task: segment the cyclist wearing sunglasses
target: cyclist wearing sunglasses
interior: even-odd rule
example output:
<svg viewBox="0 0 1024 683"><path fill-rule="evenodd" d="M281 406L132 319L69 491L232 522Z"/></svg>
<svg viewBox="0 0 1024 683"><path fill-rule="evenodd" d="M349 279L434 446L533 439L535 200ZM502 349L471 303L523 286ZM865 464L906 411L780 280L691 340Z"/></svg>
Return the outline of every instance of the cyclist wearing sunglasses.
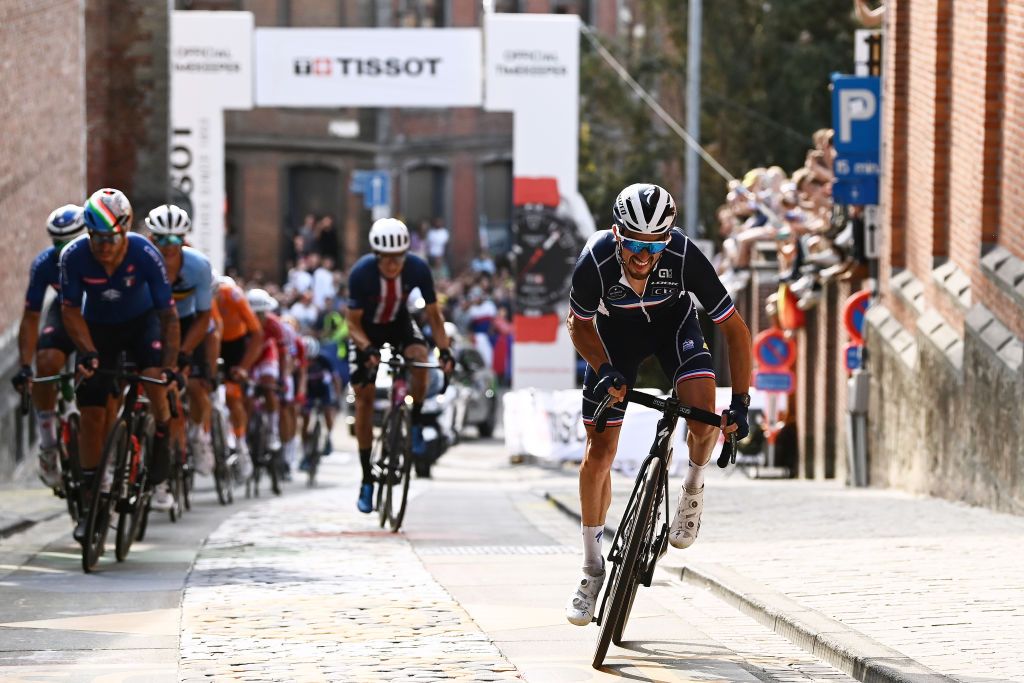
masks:
<svg viewBox="0 0 1024 683"><path fill-rule="evenodd" d="M59 301L55 298L47 308L41 332L39 324L46 291L51 288L59 293L59 278L58 261L61 250L71 241L85 233L82 206L68 204L54 210L47 220L47 231L53 244L38 255L31 266L25 306L19 332L20 371L11 379L15 389L21 391L33 378L32 361L34 357L40 376L49 376L61 372L69 355L74 351L74 346L64 329ZM32 386L32 398L40 442L39 475L46 487L57 487L61 481L59 463L56 405L58 387L55 383Z"/></svg>
<svg viewBox="0 0 1024 683"><path fill-rule="evenodd" d="M573 273L567 326L577 351L588 362L584 383L582 412L587 438L580 474L580 491L585 559L583 576L565 608L568 621L581 626L591 622L597 596L605 578L601 538L611 497L610 469L615 455L625 409L611 406L606 430L598 434L594 427L594 410L603 397L611 393L617 403L634 384L640 362L654 355L684 404L715 412L715 374L697 317L694 298L727 338L736 423L724 428L742 438L747 434L748 383L751 371L751 342L748 330L707 257L675 226L676 206L669 192L656 185L643 183L628 186L620 192L614 204L612 229L595 232L584 247ZM696 540L703 504L703 467L708 463L719 430L688 420L689 467L670 531L671 545L686 549Z"/></svg>
<svg viewBox="0 0 1024 683"><path fill-rule="evenodd" d="M97 369L116 370L120 353L125 351L143 374L154 379L173 379L179 343L179 325L163 258L147 238L129 232L134 214L126 196L117 189L104 188L90 196L83 209L88 238L76 240L61 253L60 266L64 326L77 348L77 369L86 377L78 387L77 402L81 412L80 455L87 491L101 454L102 445L115 416L117 391L111 375L95 373ZM166 480L169 470L168 423L170 418L166 387L147 383L145 389L156 424L153 456L149 465L149 484L156 485ZM155 509L169 509L172 501L156 494L151 501ZM85 516L76 531L76 539L85 534Z"/></svg>
<svg viewBox="0 0 1024 683"><path fill-rule="evenodd" d="M359 448L362 478L357 507L362 513L372 512L373 475L371 461L375 383L380 356L379 347L389 343L411 362L427 362L428 347L424 336L406 306L412 290L418 288L426 304L425 314L433 332L442 367L450 374L454 364L444 326L443 315L437 303L433 279L429 266L418 255L408 254L411 240L406 225L397 218L378 219L371 227L369 240L373 253L365 255L357 261L350 272L348 288L350 298L347 315L349 325L351 381L355 395L355 430ZM413 430L421 429L421 414L428 378L426 368L410 369Z"/></svg>
<svg viewBox="0 0 1024 683"><path fill-rule="evenodd" d="M192 225L188 213L177 206L166 204L154 208L145 219L150 239L163 256L179 320L181 340L176 366L179 373L188 374L187 387L189 403L188 436L195 458L196 470L206 476L212 472L213 454L211 438L204 426L209 424L210 413L208 353L207 345L212 326L211 314L212 300L212 271L210 262L201 252L184 244ZM180 436L180 425L175 430Z"/></svg>

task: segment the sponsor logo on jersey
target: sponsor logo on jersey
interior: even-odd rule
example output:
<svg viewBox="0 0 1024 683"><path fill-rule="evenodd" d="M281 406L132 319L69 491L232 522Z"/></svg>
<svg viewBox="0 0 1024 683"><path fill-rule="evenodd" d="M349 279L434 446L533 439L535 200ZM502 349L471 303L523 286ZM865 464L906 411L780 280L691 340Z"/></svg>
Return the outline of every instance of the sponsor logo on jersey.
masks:
<svg viewBox="0 0 1024 683"><path fill-rule="evenodd" d="M135 284L135 275L128 275L123 278L125 288L132 288Z"/></svg>
<svg viewBox="0 0 1024 683"><path fill-rule="evenodd" d="M621 299L627 296L627 292L626 288L621 285L617 284L611 287L608 291L606 295L608 299L613 301Z"/></svg>
<svg viewBox="0 0 1024 683"><path fill-rule="evenodd" d="M107 284L107 278L99 278L83 277L82 280L87 284L94 285L103 284Z"/></svg>
<svg viewBox="0 0 1024 683"><path fill-rule="evenodd" d="M109 302L113 302L117 301L121 298L122 294L119 290L115 289L107 289L100 294L101 298Z"/></svg>
<svg viewBox="0 0 1024 683"><path fill-rule="evenodd" d="M659 268L657 274L658 278L673 278L672 270L668 268Z"/></svg>
<svg viewBox="0 0 1024 683"><path fill-rule="evenodd" d="M685 352L693 349L694 343L692 339L686 339L682 345L681 350Z"/></svg>
<svg viewBox="0 0 1024 683"><path fill-rule="evenodd" d="M676 287L652 287L651 294L655 296L659 296L670 295L676 293L677 289Z"/></svg>

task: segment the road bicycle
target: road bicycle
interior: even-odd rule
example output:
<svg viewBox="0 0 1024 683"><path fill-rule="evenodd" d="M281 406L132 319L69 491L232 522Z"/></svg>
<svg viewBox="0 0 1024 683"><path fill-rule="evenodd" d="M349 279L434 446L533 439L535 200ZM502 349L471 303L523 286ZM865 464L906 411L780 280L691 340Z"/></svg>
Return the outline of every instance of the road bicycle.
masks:
<svg viewBox="0 0 1024 683"><path fill-rule="evenodd" d="M594 619L600 628L593 662L594 668L601 668L611 642L621 646L623 632L629 617L639 584L650 588L657 562L667 549L670 518L668 484L669 465L672 457L672 437L679 418L691 419L716 427L721 427L723 416L682 404L673 396L663 398L629 389L624 403L633 402L661 412L654 441L649 454L641 466L633 489L608 553L610 568L605 591ZM717 462L722 469L735 460L736 439L734 431L727 438ZM595 413L596 431L603 432L607 421L606 411L613 399L609 394L599 405Z"/></svg>
<svg viewBox="0 0 1024 683"><path fill-rule="evenodd" d="M78 454L78 438L80 423L80 416L75 405L74 396L75 388L74 383L75 375L72 371L54 375L34 378L30 384L39 384L58 383L57 426L59 460L61 469L61 484L53 489L55 495L65 500L73 524L77 522L82 511L81 470ZM27 412L29 405L28 401L29 389L26 383L22 398L23 414Z"/></svg>
<svg viewBox="0 0 1024 683"><path fill-rule="evenodd" d="M122 394L122 408L107 436L90 489L86 494L89 502L84 520L84 533L81 539L83 572L89 573L94 570L103 551L109 528L115 528L115 558L120 562L126 559L133 541L143 538L147 522L151 493L147 488L147 460L152 456L155 421L148 408L149 402L140 389L144 383L166 386L171 382L151 378L132 372L133 366L122 359L117 370L111 371L99 369L96 373L112 375ZM105 492L104 481L109 470L113 474L110 489ZM176 401L169 400L172 417L177 417ZM116 511L117 516L116 525L113 518Z"/></svg>
<svg viewBox="0 0 1024 683"><path fill-rule="evenodd" d="M276 391L278 389L257 385L253 399L253 407L248 424L247 436L253 468L252 473L246 483L246 498L259 496L259 489L263 470L269 475L272 491L276 496L281 494L279 476L279 461L281 457L281 449L271 450L269 444L273 415L266 409L267 401L265 395L267 391Z"/></svg>
<svg viewBox="0 0 1024 683"><path fill-rule="evenodd" d="M218 381L216 387L211 393L211 444L214 456L214 467L213 471L215 487L219 503L226 506L233 503L233 493L236 479L235 470L237 455L230 446L230 442L235 438L231 429L223 382Z"/></svg>
<svg viewBox="0 0 1024 683"><path fill-rule="evenodd" d="M176 436L172 436L170 445L171 459L171 466L167 482L174 501L168 511L171 523L175 523L183 517L183 513L191 509L191 495L194 484L195 474L193 449L190 440L186 438L184 449ZM187 394L181 395L173 392L169 399L177 408L177 412L184 416L189 414L187 399Z"/></svg>
<svg viewBox="0 0 1024 683"><path fill-rule="evenodd" d="M406 400L409 391L408 374L410 368L438 369L440 365L407 360L393 349L390 358L380 362L393 374L388 396L388 408L382 420L381 432L374 445L373 461L377 469L377 481L376 506L381 528L389 525L392 531L397 532L400 528L406 513L413 461L412 444L412 415L410 402ZM446 373L442 393L448 387L449 377Z"/></svg>
<svg viewBox="0 0 1024 683"><path fill-rule="evenodd" d="M316 483L316 477L320 460L325 452L325 446L330 442L330 436L327 426L327 420L325 415L326 399L313 399L306 410L305 427L303 445L304 450L302 467L307 471L307 487L314 487Z"/></svg>

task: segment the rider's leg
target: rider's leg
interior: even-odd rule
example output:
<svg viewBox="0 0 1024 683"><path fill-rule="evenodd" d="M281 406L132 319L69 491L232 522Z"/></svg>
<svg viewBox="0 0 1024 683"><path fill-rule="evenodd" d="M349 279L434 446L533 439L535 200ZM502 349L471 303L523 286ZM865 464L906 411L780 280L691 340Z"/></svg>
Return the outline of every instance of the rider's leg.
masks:
<svg viewBox="0 0 1024 683"><path fill-rule="evenodd" d="M719 431L716 427L688 419L687 443L689 454L688 470L679 498L676 513L670 526L669 541L675 548L686 549L696 541L699 532L703 507L704 485L704 470L710 459ZM675 387L681 403L715 413L715 380L711 377L699 377L692 379L681 379Z"/></svg>
<svg viewBox="0 0 1024 683"><path fill-rule="evenodd" d="M593 425L586 425L587 439L583 459L579 472L579 490L584 541L584 569L591 575L598 575L604 567L601 552L601 543L607 512L611 503L611 482L610 469L616 453L618 440L621 429L619 426L607 426L604 432L598 433Z"/></svg>
<svg viewBox="0 0 1024 683"><path fill-rule="evenodd" d="M153 384L148 382L143 384L145 393L150 402L150 410L156 423L156 427L153 443L153 450L149 466L148 480L151 485L156 485L166 481L170 471L170 420L171 416L168 400L169 388L161 384ZM152 379L162 379L162 370L158 367L146 367L141 374Z"/></svg>
<svg viewBox="0 0 1024 683"><path fill-rule="evenodd" d="M355 400L355 430L359 451L362 470L362 484L372 483L373 479L372 472L372 465L370 461L372 447L374 400L376 389L375 384L371 382L354 386Z"/></svg>
<svg viewBox="0 0 1024 683"><path fill-rule="evenodd" d="M32 398L37 418L37 425L41 448L45 450L56 448L58 441L58 436L56 432L57 421L55 412L58 387L57 383L33 384L32 391ZM37 376L43 377L58 374L63 370L67 356L59 349L48 348L38 350L36 354L36 362Z"/></svg>
<svg viewBox="0 0 1024 683"><path fill-rule="evenodd" d="M241 442L245 439L247 424L247 412L243 393L241 385L236 382L225 382L225 399L228 409L231 427L237 441Z"/></svg>

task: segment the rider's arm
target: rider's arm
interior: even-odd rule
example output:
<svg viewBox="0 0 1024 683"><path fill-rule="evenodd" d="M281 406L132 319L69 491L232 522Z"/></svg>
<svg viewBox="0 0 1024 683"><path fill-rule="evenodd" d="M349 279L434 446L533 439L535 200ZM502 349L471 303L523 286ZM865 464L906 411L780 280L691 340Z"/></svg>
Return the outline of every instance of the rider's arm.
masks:
<svg viewBox="0 0 1024 683"><path fill-rule="evenodd" d="M179 321L167 272L161 254L147 241L142 248L145 254L141 261L145 265L141 268L146 278L153 304L157 311L161 327L161 339L163 350L162 365L169 368L176 366L181 342ZM199 330L205 331L206 327L200 327Z"/></svg>
<svg viewBox="0 0 1024 683"><path fill-rule="evenodd" d="M185 337L181 342L181 352L190 353L194 351L207 335L210 325L212 302L212 273L209 263L206 259L202 259L194 294L196 311L194 321Z"/></svg>
<svg viewBox="0 0 1024 683"><path fill-rule="evenodd" d="M88 353L96 353L96 348L81 310L83 298L83 289L81 279L76 270L73 260L83 245L72 244L62 252L59 261L60 281L61 285L60 290L62 320L67 334L79 352Z"/></svg>
<svg viewBox="0 0 1024 683"><path fill-rule="evenodd" d="M735 312L719 326L727 341L732 389L733 394L744 394L749 393L749 381L752 369L752 344L749 330L739 313Z"/></svg>
<svg viewBox="0 0 1024 683"><path fill-rule="evenodd" d="M205 338L209 331L211 312L207 310L205 311L197 311L193 322L188 332L181 341L180 347L182 352L191 354Z"/></svg>
<svg viewBox="0 0 1024 683"><path fill-rule="evenodd" d="M19 334L18 338L19 342L20 365L31 365L35 351L38 339L40 312L31 310L26 308L23 313L19 330Z"/></svg>
<svg viewBox="0 0 1024 683"><path fill-rule="evenodd" d="M591 367L596 370L606 363L611 362L597 333L593 319L587 320L578 317L571 310L566 319L566 325L572 342L577 351Z"/></svg>
<svg viewBox="0 0 1024 683"><path fill-rule="evenodd" d="M349 336L351 341L355 343L360 350L364 350L372 344L362 325L363 313L362 309L349 308L346 315L349 325Z"/></svg>
<svg viewBox="0 0 1024 683"><path fill-rule="evenodd" d="M600 298L602 291L602 283L596 262L588 245L581 254L575 267L572 277L570 295L570 310L566 320L566 325L576 350L596 372L605 364L610 362L595 326L595 317L600 306Z"/></svg>
<svg viewBox="0 0 1024 683"><path fill-rule="evenodd" d="M447 336L444 325L444 317L438 304L435 302L426 305L425 310L426 318L429 323L434 341L437 348L441 350L450 348L450 341Z"/></svg>

